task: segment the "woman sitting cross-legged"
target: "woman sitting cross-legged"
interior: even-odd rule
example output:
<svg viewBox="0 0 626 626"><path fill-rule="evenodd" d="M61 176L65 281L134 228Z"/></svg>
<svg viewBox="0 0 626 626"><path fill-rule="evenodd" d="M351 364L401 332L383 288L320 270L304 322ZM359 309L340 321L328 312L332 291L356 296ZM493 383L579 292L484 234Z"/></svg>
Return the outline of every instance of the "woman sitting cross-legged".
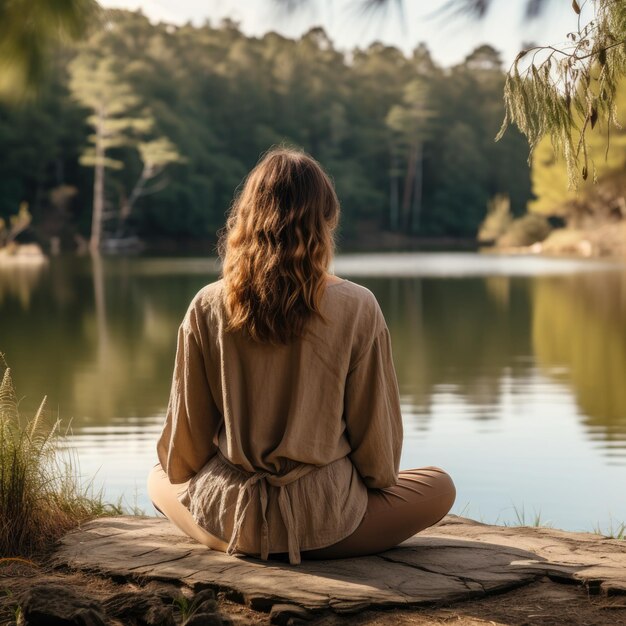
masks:
<svg viewBox="0 0 626 626"><path fill-rule="evenodd" d="M193 299L180 326L173 379L165 423L157 447L159 463L149 475L148 490L154 505L185 533L212 549L263 558L280 555L296 565L302 559L354 557L385 551L442 519L455 501L455 487L447 472L434 466L398 471L402 440L401 411L388 327L374 295L367 288L329 273L334 251L334 234L339 218L339 205L332 182L315 160L300 151L280 148L269 151L248 176L233 205L218 247L223 261L222 278L204 287Z"/></svg>

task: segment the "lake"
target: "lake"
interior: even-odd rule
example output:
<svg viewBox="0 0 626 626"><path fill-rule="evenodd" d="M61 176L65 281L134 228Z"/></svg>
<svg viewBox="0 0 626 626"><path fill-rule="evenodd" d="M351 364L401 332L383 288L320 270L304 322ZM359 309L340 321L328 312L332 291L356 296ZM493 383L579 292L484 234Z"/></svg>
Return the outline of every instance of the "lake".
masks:
<svg viewBox="0 0 626 626"><path fill-rule="evenodd" d="M626 265L602 261L493 256L469 253L342 254L335 259L334 272L369 288L377 296L391 332L405 427L402 466L440 465L452 473L459 494L453 511L487 522L514 523L521 517L567 529L610 530L626 519ZM42 269L0 270L0 348L12 368L23 413L35 410L42 396L47 395L50 416L72 426L67 443L78 452L82 474L104 488L108 498L154 513L145 493L145 476L156 461L154 445L164 418L172 372L177 328L191 298L203 285L215 279L219 268L215 260L192 258L139 258L105 259L93 265L90 259L58 258Z"/></svg>

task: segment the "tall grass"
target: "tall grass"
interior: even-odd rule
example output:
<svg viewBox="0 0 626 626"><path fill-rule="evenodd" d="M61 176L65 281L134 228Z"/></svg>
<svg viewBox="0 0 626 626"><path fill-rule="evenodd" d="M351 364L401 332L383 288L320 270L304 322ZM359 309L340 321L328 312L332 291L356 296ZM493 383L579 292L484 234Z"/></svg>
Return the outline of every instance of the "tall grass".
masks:
<svg viewBox="0 0 626 626"><path fill-rule="evenodd" d="M626 522L615 522L610 516L608 525L603 529L599 523L595 524L593 530L594 533L609 538L617 539L626 541Z"/></svg>
<svg viewBox="0 0 626 626"><path fill-rule="evenodd" d="M0 385L0 557L31 557L44 554L60 536L81 523L97 516L120 513L119 507L105 504L101 492L94 492L91 484L83 485L75 455L62 450L63 439L58 418L50 425L44 418L46 397L32 418L21 417L10 371L0 353L0 373L2 377Z"/></svg>

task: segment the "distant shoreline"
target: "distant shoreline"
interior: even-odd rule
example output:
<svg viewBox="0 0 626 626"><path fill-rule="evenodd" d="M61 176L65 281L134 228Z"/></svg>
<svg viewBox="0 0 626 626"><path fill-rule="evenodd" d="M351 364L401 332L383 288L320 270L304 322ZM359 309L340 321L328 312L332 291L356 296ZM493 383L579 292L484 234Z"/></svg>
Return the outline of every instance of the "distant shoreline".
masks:
<svg viewBox="0 0 626 626"><path fill-rule="evenodd" d="M570 228L564 228L553 230L545 240L528 246L508 247L495 247L485 250L497 254L528 254L548 257L573 258L589 258L611 260L626 260L626 223L613 223L591 228L580 229Z"/></svg>

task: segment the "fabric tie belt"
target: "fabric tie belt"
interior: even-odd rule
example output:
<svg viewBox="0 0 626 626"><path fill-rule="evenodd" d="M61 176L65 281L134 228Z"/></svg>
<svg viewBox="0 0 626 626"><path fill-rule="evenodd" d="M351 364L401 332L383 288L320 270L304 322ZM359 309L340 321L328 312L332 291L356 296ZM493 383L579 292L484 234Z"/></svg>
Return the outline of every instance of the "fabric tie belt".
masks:
<svg viewBox="0 0 626 626"><path fill-rule="evenodd" d="M240 489L236 504L232 534L227 550L228 555L236 552L246 513L253 499L254 487L258 485L258 490L262 521L260 532L260 555L263 560L267 560L269 555L269 528L267 518L268 496L268 484L278 488L278 501L280 513L287 532L289 560L291 564L299 564L301 560L299 542L289 492L285 487L294 482L318 468L314 465L308 464L301 464L284 474L274 474L270 472L247 472L227 459L219 450L218 454L223 462L247 477Z"/></svg>

